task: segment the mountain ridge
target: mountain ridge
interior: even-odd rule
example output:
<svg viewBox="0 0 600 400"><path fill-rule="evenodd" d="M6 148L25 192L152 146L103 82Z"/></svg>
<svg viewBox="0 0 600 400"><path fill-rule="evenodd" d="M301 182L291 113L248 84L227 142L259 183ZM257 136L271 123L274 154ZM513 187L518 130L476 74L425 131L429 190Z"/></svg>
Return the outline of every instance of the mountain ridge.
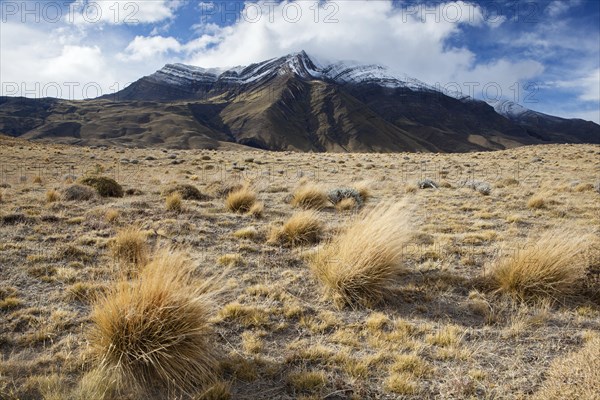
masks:
<svg viewBox="0 0 600 400"><path fill-rule="evenodd" d="M460 152L503 149L522 145L546 143L600 143L600 126L591 122L549 116L506 101L494 105L466 96L437 89L414 78L396 76L383 66L344 62L326 63L312 59L305 51L232 68L205 68L180 64L169 64L114 94L91 100L73 101L54 99L30 99L0 98L0 132L13 136L82 144L112 144L126 146L153 146L207 148L241 148L245 146L269 150L336 152L397 152L401 151Z"/></svg>

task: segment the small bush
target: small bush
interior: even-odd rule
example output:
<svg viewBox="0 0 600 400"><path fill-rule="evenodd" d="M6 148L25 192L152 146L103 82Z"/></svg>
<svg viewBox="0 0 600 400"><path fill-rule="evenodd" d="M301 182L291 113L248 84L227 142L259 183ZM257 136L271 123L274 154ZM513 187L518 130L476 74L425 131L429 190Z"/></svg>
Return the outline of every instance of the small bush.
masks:
<svg viewBox="0 0 600 400"><path fill-rule="evenodd" d="M174 192L166 196L165 203L166 209L170 211L174 211L178 212L182 211L183 206L182 205L182 197L180 193L178 192Z"/></svg>
<svg viewBox="0 0 600 400"><path fill-rule="evenodd" d="M269 236L269 242L291 245L300 245L314 243L319 240L323 232L323 225L317 213L313 211L307 210L295 214L280 227L273 228Z"/></svg>
<svg viewBox="0 0 600 400"><path fill-rule="evenodd" d="M97 191L100 196L105 197L123 197L124 193L122 186L115 181L111 178L98 176L91 176L82 179L81 182L84 185L92 187Z"/></svg>
<svg viewBox="0 0 600 400"><path fill-rule="evenodd" d="M139 279L118 283L95 303L91 317L93 324L89 335L90 345L104 369L118 372L122 388L134 387L141 388L157 387L167 389L169 393L174 389L189 392L214 380L217 363L209 337L211 333L209 319L212 306L207 293L211 290L210 282L193 282L192 277L195 268L183 255L163 250L141 271Z"/></svg>
<svg viewBox="0 0 600 400"><path fill-rule="evenodd" d="M430 179L425 179L417 182L417 186L421 189L429 189L427 188L438 189L439 187L439 185L437 183Z"/></svg>
<svg viewBox="0 0 600 400"><path fill-rule="evenodd" d="M96 197L96 193L91 187L75 184L68 187L64 190L62 195L64 200L71 201L87 201L92 199Z"/></svg>
<svg viewBox="0 0 600 400"><path fill-rule="evenodd" d="M324 285L327 292L339 302L349 304L358 302L369 305L380 301L388 293L390 285L403 269L402 260L404 246L409 242L412 234L406 212L400 204L392 205L386 204L362 213L341 233L324 246L311 261L311 269L314 274Z"/></svg>
<svg viewBox="0 0 600 400"><path fill-rule="evenodd" d="M539 239L529 239L525 246L494 262L490 277L492 286L496 291L507 294L520 300L529 300L544 297L556 298L558 296L572 295L576 292L586 275L587 266L586 255L590 245L593 241L589 237L571 232L567 230L545 232Z"/></svg>
<svg viewBox="0 0 600 400"><path fill-rule="evenodd" d="M206 201L209 197L201 193L199 189L192 185L188 184L180 184L166 189L163 193L164 196L168 196L176 192L180 194L182 199L189 200Z"/></svg>
<svg viewBox="0 0 600 400"><path fill-rule="evenodd" d="M304 184L295 190L291 198L291 205L295 207L299 207L307 209L321 209L326 207L329 202L327 195L319 186L312 184Z"/></svg>
<svg viewBox="0 0 600 400"><path fill-rule="evenodd" d="M119 231L110 243L110 248L116 261L121 263L141 266L147 262L148 254L148 247L146 241L146 234L136 227L128 227Z"/></svg>
<svg viewBox="0 0 600 400"><path fill-rule="evenodd" d="M472 189L484 195L488 195L490 194L492 189L490 185L488 183L480 181L474 180L468 180L470 181L461 182L464 187Z"/></svg>
<svg viewBox="0 0 600 400"><path fill-rule="evenodd" d="M57 202L60 196L59 192L53 189L49 190L48 190L45 195L45 199L47 203Z"/></svg>
<svg viewBox="0 0 600 400"><path fill-rule="evenodd" d="M244 213L249 212L256 202L257 198L255 193L248 187L246 186L240 189L229 193L225 201L225 205L227 210L238 213Z"/></svg>
<svg viewBox="0 0 600 400"><path fill-rule="evenodd" d="M337 206L341 202L345 200L353 200L354 204L358 207L362 206L364 202L363 198L358 190L351 188L338 188L328 192L327 196L330 202Z"/></svg>

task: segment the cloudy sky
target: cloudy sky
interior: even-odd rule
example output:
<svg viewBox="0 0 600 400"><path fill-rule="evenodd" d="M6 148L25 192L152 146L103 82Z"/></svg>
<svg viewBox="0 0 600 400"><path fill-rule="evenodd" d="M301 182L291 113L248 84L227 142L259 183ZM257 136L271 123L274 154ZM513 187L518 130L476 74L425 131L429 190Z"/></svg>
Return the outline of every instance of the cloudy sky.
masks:
<svg viewBox="0 0 600 400"><path fill-rule="evenodd" d="M218 67L244 65L302 50L322 61L348 60L385 65L399 75L408 75L429 83L488 100L500 97L515 101L531 109L559 116L582 118L600 123L600 4L598 0L482 1L340 1L336 0L268 1L199 1L195 0L103 1L19 1L1 0L0 5L0 94L5 95L47 96L67 98L86 98L113 92L168 63L180 62L205 67Z"/></svg>

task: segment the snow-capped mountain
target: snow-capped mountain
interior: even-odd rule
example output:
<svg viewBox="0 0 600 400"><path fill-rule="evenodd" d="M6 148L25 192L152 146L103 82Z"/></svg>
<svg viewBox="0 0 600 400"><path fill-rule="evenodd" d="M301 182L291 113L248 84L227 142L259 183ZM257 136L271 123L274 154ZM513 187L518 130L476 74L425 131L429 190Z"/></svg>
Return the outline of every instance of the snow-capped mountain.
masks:
<svg viewBox="0 0 600 400"><path fill-rule="evenodd" d="M250 65L231 68L208 68L179 64L169 64L152 74L141 78L118 93L89 101L71 102L54 99L28 99L0 98L0 133L34 139L43 138L71 143L94 144L104 143L143 146L163 146L185 148L236 148L242 146L273 150L318 151L365 151L388 152L399 151L458 152L500 149L522 145L559 142L600 143L600 126L591 122L558 118L533 111L506 100L492 105L458 93L444 91L413 78L393 73L383 66L346 61L326 62L313 58L302 51Z"/></svg>
<svg viewBox="0 0 600 400"><path fill-rule="evenodd" d="M322 64L313 60L305 51L296 53L243 67L228 68L215 68L209 69L183 64L168 64L147 78L159 84L170 84L185 87L195 84L224 82L243 85L267 80L279 75L291 74L304 79L316 79L325 80L339 84L374 84L389 88L408 88L416 90L427 90L436 91L437 89L414 78L406 76L399 77L391 73L388 68L380 65L366 65L351 61L343 61L327 64Z"/></svg>

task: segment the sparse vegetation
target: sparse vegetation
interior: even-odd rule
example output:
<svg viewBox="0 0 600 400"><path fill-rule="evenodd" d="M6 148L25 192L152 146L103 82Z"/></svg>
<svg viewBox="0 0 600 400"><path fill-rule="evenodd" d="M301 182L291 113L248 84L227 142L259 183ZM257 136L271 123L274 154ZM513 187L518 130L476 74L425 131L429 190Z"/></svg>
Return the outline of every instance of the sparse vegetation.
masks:
<svg viewBox="0 0 600 400"><path fill-rule="evenodd" d="M345 303L361 303L370 304L378 302L387 294L392 283L405 268L403 264L403 248L409 241L412 234L404 204L391 205L387 204L364 212L341 233L324 246L312 260L311 269L315 275L324 285L328 293Z"/></svg>
<svg viewBox="0 0 600 400"><path fill-rule="evenodd" d="M598 194L588 186L596 181L598 145L552 145L463 154L317 154L288 152L137 149L74 147L0 137L0 153L5 164L45 167L42 185L32 184L38 170L24 168L25 181L9 173L0 178L0 188L4 195L0 208L0 349L0 399L120 400L145 398L228 399L263 397L311 399L324 398L592 398L596 392L593 360L600 323ZM179 362L179 344L192 337L173 327L177 318L206 327L204 347L217 361L206 383ZM552 265L575 279L565 290L528 271L509 274L514 283L501 287L494 278L497 266L515 261L533 243L537 247L522 265ZM144 275L153 249L168 245L186 252L188 277L176 290L165 282L178 264L164 261L159 280ZM359 208L353 195L334 204L328 199L321 210L290 205L296 188L315 185L325 194L336 188L356 190L365 203ZM64 192L83 175L121 176L127 197L101 198L92 186L78 185L89 193L67 201ZM304 212L315 216L321 230L314 238L288 241L282 234L285 223ZM182 199L185 212L166 211L166 190L185 182L211 196L200 202ZM248 185L258 198L248 213L233 214L223 206L228 194ZM110 313L116 346L98 346L96 322L90 311ZM117 253L117 239L127 228L138 232L131 248L143 251ZM487 180L494 188L488 197L464 188L461 179ZM391 259L404 230L409 233L390 275L372 273ZM380 203L397 208L372 224L360 224ZM206 276L222 276L217 292L195 295ZM415 183L426 172L439 183L439 189L419 190ZM560 245L543 243L544 234L564 229ZM200 319L180 310L190 303L203 309ZM528 208L527 200L540 195L546 203L542 209ZM172 379L172 362L193 374ZM317 263L330 275L332 286L315 274ZM47 202L45 194L54 188L60 195L58 201ZM192 351L182 360L203 360ZM545 161L530 165L532 156ZM504 173L495 179L488 171ZM84 169L69 170L74 163ZM133 180L128 168L138 172ZM209 163L200 159L209 153Z"/></svg>
<svg viewBox="0 0 600 400"><path fill-rule="evenodd" d="M600 391L600 337L596 334L586 342L580 350L559 358L554 361L548 370L546 378L538 392L532 397L534 400L557 399L595 399Z"/></svg>

